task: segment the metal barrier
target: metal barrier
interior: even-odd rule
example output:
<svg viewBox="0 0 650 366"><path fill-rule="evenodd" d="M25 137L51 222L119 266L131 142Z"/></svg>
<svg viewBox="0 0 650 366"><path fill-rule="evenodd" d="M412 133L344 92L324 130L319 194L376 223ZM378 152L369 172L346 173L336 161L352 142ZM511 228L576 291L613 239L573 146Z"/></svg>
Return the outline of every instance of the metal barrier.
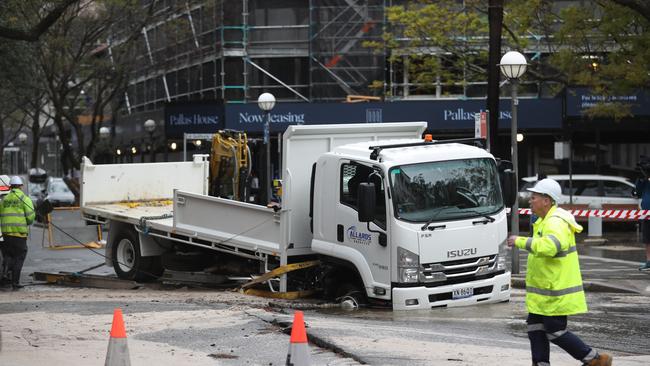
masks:
<svg viewBox="0 0 650 366"><path fill-rule="evenodd" d="M102 235L102 229L101 225L86 225L81 219L79 212L79 207L55 207L53 213L48 214L46 219L43 223L43 229L46 233L47 237L47 247L43 239L42 247L54 250L65 249L82 249L87 248L98 249L104 246Z"/></svg>

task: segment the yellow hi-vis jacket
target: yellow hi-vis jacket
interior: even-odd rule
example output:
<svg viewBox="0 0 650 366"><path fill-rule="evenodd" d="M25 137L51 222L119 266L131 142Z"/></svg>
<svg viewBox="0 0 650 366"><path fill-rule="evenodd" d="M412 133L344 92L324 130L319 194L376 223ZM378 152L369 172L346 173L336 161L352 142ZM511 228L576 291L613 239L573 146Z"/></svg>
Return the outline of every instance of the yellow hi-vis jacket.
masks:
<svg viewBox="0 0 650 366"><path fill-rule="evenodd" d="M546 216L537 220L533 226L533 238L518 237L514 243L517 247L528 251L526 282L526 305L529 313L550 316L569 315L587 312L587 307L583 287L574 233L580 233L583 229L581 225L577 224L574 217L568 212L553 205Z"/></svg>
<svg viewBox="0 0 650 366"><path fill-rule="evenodd" d="M28 226L35 220L35 213L31 199L18 188L12 188L10 192L4 197L0 203L0 228L3 235L22 237L27 237L28 233Z"/></svg>

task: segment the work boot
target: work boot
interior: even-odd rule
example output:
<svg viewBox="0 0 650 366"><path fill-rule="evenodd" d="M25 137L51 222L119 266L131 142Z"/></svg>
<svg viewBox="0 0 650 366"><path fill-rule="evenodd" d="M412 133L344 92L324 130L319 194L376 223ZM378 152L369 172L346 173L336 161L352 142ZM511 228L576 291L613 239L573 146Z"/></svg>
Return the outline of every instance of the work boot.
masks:
<svg viewBox="0 0 650 366"><path fill-rule="evenodd" d="M650 272L650 261L648 261L646 262L638 268L639 271Z"/></svg>
<svg viewBox="0 0 650 366"><path fill-rule="evenodd" d="M613 357L611 355L604 353L599 353L596 357L587 363L583 365L590 366L611 366L612 364Z"/></svg>

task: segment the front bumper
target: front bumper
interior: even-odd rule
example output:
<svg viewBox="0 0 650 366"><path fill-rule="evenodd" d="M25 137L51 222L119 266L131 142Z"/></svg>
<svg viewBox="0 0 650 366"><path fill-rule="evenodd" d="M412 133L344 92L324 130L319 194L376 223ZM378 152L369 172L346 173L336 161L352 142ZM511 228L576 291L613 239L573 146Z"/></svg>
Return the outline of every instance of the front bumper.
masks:
<svg viewBox="0 0 650 366"><path fill-rule="evenodd" d="M430 309L434 307L452 307L473 305L479 303L492 303L508 301L510 298L510 286L511 280L510 272L509 272L487 279L437 287L428 287L422 286L418 287L398 288L392 288L393 310L413 310ZM473 288L474 295L469 297L458 299L452 299L452 294L455 289L469 288Z"/></svg>

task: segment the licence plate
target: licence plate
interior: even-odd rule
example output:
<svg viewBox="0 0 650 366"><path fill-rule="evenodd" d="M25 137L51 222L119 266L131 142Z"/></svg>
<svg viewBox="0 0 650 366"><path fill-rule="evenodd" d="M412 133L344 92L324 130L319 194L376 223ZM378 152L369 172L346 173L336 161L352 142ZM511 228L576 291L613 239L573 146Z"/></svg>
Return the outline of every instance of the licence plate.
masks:
<svg viewBox="0 0 650 366"><path fill-rule="evenodd" d="M452 298L453 300L465 298L473 296L473 287L468 287L470 288L464 288L454 289L452 293Z"/></svg>

